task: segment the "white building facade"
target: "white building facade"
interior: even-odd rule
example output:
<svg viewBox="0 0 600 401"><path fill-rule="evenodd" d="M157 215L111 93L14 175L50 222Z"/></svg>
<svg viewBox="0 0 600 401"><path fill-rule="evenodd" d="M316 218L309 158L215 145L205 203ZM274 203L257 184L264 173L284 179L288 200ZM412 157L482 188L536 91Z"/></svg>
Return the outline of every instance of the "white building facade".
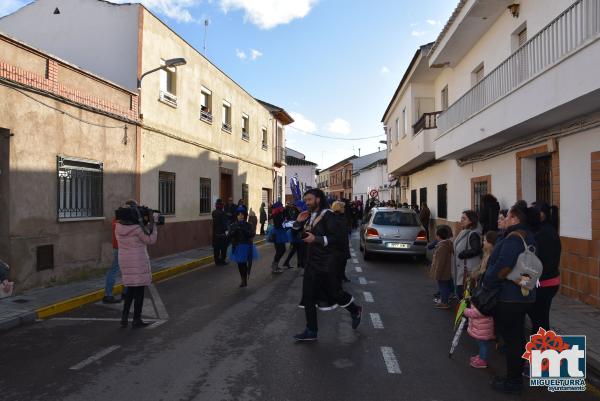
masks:
<svg viewBox="0 0 600 401"><path fill-rule="evenodd" d="M371 191L377 191L379 201L387 201L391 199L391 187L388 179L387 162L387 151L384 150L356 158L352 162L353 171L352 178L353 200L359 200L365 202L369 199Z"/></svg>
<svg viewBox="0 0 600 401"><path fill-rule="evenodd" d="M299 152L289 148L286 148L286 167L285 171L286 175L285 182L285 201L288 202L293 200L290 184L290 180L295 176L298 180L300 191L302 193L311 188L315 188L317 186L316 179L316 168L317 164L306 159L305 155Z"/></svg>
<svg viewBox="0 0 600 401"><path fill-rule="evenodd" d="M501 208L508 208L518 200L543 200L560 207L560 234L563 245L561 265L563 293L600 307L598 260L600 245L600 83L597 72L600 61L600 0L560 0L549 2L522 0L512 8L513 1L465 0L460 2L435 42L421 47L416 52L382 119L388 139L388 169L399 184L394 196L401 201L413 204L427 203L436 224L445 223L456 225L464 209L478 210L482 196L490 192L498 198Z"/></svg>

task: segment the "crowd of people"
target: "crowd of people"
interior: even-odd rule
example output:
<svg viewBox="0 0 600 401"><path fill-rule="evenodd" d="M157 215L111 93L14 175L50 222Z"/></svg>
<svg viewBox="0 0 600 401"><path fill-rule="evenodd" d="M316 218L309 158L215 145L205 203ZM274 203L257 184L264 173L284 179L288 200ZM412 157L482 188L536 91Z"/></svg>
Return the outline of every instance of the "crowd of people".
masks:
<svg viewBox="0 0 600 401"><path fill-rule="evenodd" d="M447 224L436 227L435 238L429 245L433 250L430 275L437 283L437 291L434 295L433 306L439 309L450 309L453 302L458 302L465 297L470 305L463 313L468 320L468 332L479 344L479 353L470 358L470 367L483 369L488 367L492 347L504 354L506 361L506 376L498 377L492 383L492 388L505 393L520 393L523 385L523 376L529 374L529 367L521 357L525 348L526 315L530 317L532 335L540 328L550 330L550 310L553 298L558 291L560 284L559 266L561 251L561 244L557 229L557 209L542 201L529 205L521 200L507 210L500 210L498 201L491 194L482 198L481 215L471 210L462 212L459 228L455 234ZM508 277L517 264L521 253L534 249L543 269L536 285L530 285L528 276L524 275L517 279Z"/></svg>

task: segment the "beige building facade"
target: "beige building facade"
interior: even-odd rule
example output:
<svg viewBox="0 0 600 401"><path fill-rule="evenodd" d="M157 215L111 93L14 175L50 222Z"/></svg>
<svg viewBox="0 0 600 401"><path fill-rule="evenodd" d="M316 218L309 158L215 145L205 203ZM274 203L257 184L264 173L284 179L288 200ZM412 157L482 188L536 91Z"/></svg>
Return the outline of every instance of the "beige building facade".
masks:
<svg viewBox="0 0 600 401"><path fill-rule="evenodd" d="M139 130L137 94L82 70L61 60L0 34L0 257L11 265L11 279L15 281L17 291L68 279L110 265L112 258L111 219L115 210L125 199L135 197L136 134Z"/></svg>

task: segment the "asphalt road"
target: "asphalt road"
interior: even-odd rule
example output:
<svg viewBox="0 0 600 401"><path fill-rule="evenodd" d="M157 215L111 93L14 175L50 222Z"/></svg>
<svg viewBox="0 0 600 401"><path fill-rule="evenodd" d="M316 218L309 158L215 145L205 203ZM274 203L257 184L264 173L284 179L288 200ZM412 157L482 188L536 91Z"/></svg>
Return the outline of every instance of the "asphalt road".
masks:
<svg viewBox="0 0 600 401"><path fill-rule="evenodd" d="M319 341L311 344L294 344L292 336L304 328L304 313L297 306L301 293L302 270L294 269L273 277L268 269L273 252L270 246L260 248L261 260L255 264L249 287L239 290L239 276L233 264L227 267L209 266L162 282L146 293L144 316L155 323L149 328L135 330L119 328L119 306L90 305L63 315L0 335L0 400L32 401L37 400L134 400L266 400L339 401L392 400L500 400L517 398L494 393L489 387L490 378L503 372L503 358L494 352L489 370L475 370L469 367L467 359L477 351L475 342L465 334L453 358L447 358L452 335L452 312L433 309L431 299L435 285L426 276L427 267L411 258L384 257L365 263L360 256L357 242L352 241L358 259L348 262L348 275L353 282L345 286L365 308L361 326L355 331L351 329L349 314L344 310L319 313ZM597 390L580 393L552 394L540 389L528 389L518 400L598 400Z"/></svg>

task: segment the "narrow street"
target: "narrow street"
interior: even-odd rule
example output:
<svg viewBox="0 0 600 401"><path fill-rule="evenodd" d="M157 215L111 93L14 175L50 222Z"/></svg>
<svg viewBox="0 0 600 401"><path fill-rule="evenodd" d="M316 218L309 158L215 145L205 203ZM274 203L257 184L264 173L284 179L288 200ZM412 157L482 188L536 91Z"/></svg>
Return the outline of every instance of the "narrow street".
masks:
<svg viewBox="0 0 600 401"><path fill-rule="evenodd" d="M153 325L141 330L121 329L118 322L120 306L91 305L61 316L0 335L0 353L4 361L0 367L0 383L3 401L66 400L345 400L498 400L507 398L490 391L487 382L504 368L500 354L494 354L490 369L477 371L468 366L468 357L476 352L476 343L465 334L453 359L447 358L451 338L452 312L433 309L431 303L432 285L426 274L427 267L409 258L378 258L371 262L363 262L354 237L352 243L356 258L348 262L348 274L352 281L347 287L364 307L363 321L357 331L351 330L349 314L342 310L320 313L319 342L310 344L295 344L291 336L304 328L304 313L297 307L302 285L302 270L294 269L273 277L268 267L273 254L270 244L260 248L261 258L254 268L248 289L237 289L239 277L233 264L226 267L212 265L156 284L155 290L146 292L144 315ZM548 393L544 390L527 390L522 400L566 400L565 395ZM568 400L593 400L595 392L567 394Z"/></svg>

